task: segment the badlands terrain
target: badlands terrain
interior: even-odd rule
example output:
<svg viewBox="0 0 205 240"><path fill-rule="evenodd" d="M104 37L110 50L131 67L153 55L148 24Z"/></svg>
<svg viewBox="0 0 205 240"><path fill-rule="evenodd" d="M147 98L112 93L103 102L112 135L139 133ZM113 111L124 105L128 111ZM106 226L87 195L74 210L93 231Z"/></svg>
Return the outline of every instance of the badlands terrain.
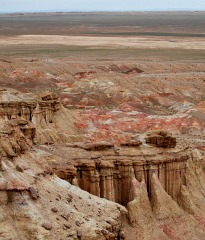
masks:
<svg viewBox="0 0 205 240"><path fill-rule="evenodd" d="M159 12L141 13L54 13L14 14L0 15L0 207L0 239L5 240L75 240L137 240L165 239L180 240L205 239L205 82L205 51L204 12Z"/></svg>

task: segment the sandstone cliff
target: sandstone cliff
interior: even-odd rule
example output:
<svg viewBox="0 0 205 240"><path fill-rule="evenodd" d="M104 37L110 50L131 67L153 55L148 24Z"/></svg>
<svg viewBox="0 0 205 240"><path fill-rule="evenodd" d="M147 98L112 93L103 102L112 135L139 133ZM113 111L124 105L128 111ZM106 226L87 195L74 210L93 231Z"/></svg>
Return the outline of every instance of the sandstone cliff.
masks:
<svg viewBox="0 0 205 240"><path fill-rule="evenodd" d="M71 111L63 108L55 94L49 93L36 97L32 95L21 95L15 91L5 89L1 91L1 98L0 161L0 239L4 240L8 239L39 239L52 240L71 239L96 240L177 239L205 239L205 206L204 202L205 192L205 177L201 166L202 156L198 150L194 150L177 145L176 138L169 133L164 131L152 132L145 136L141 136L141 140L137 139L128 140L116 145L112 142L79 142L80 134L78 138L71 138L72 134L79 134L75 129ZM72 125L73 129L69 130Z"/></svg>
<svg viewBox="0 0 205 240"><path fill-rule="evenodd" d="M57 95L53 93L46 92L38 95L28 94L24 94L12 89L3 89L3 87L0 91L0 119L3 124L4 121L16 119L20 122L22 132L28 133L32 128L35 133L31 133L33 140L38 144L51 144L55 142L61 143L62 142L68 142L74 139L81 139L79 135L79 130L76 129L74 125L74 118L75 114L70 110L68 113L61 104Z"/></svg>

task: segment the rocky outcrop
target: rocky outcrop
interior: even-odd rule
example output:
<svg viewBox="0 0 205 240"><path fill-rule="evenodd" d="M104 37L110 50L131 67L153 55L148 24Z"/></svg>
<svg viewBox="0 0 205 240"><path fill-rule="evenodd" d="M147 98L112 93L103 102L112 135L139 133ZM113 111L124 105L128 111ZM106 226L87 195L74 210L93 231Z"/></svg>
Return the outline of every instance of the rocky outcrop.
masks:
<svg viewBox="0 0 205 240"><path fill-rule="evenodd" d="M186 182L185 176L186 176L187 161L189 160L190 156L188 149L181 148L157 148L153 147L149 151L146 145L144 146L141 141L135 139L134 143L129 141L117 147L112 144L100 142L98 143L81 143L65 144L68 152L65 157L69 163L73 163L74 170L70 170L66 171L66 165L63 163L52 165L53 171L60 177L67 180L71 183L75 182L80 188L92 194L121 204L126 206L128 202L132 200L131 183L133 178L140 182L143 181L145 182L148 195L151 199L152 189L152 177L154 173L157 176L165 192L175 200L177 200L182 187ZM78 151L79 156L75 154ZM71 153L73 150L73 157Z"/></svg>
<svg viewBox="0 0 205 240"><path fill-rule="evenodd" d="M45 93L38 96L33 95L29 94L22 94L19 92L14 90L6 89L1 89L0 100L0 114L1 118L10 120L11 119L21 118L28 121L32 122L33 118L40 113L36 111L37 107L40 111L42 118L43 116L46 122L52 121L52 114L53 114L59 110L61 105L57 95L53 93Z"/></svg>
<svg viewBox="0 0 205 240"><path fill-rule="evenodd" d="M205 179L201 164L202 157L198 150L191 150L176 144L176 138L166 131L156 131L148 134L144 142L142 136L125 139L121 143L100 141L96 142L92 139L88 142L79 142L68 143L67 138L69 124L66 111L59 102L57 95L50 93L46 93L38 98L29 97L24 101L19 101L18 93L8 94L5 89L2 99L9 98L8 104L1 102L2 109L0 135L0 152L1 156L0 173L0 239L58 239L110 240L161 239L204 239L205 233L204 223L205 219L204 211ZM65 136L62 135L62 130L66 132Z"/></svg>
<svg viewBox="0 0 205 240"><path fill-rule="evenodd" d="M204 174L200 164L202 157L197 150L192 151L187 148L185 149L178 146L175 148L165 148L149 147L145 144L138 146L119 146L117 154L114 147L88 150L80 147L78 149L76 145L68 145L64 148L53 145L52 147L46 146L44 148L45 152L52 149L54 156L60 149L62 156L62 160L56 158L55 165L55 170L53 166L54 162L48 163L52 170L61 178L80 188L101 199L107 199L119 203L127 208L128 212L122 217L124 237L123 239L131 240L140 239L156 240L161 239L203 239L205 235L205 230L203 225L204 217L204 189L205 183ZM73 169L69 168L66 173L66 166L73 166ZM56 171L61 168L61 172Z"/></svg>
<svg viewBox="0 0 205 240"><path fill-rule="evenodd" d="M115 155L107 157L105 156L103 160L79 160L76 165L77 171L77 177L80 188L89 192L94 195L108 199L119 203L125 206L130 200L132 176L140 182L145 180L148 194L151 198L152 186L152 175L156 174L165 191L175 200L178 198L182 185L185 184L186 165L189 158L188 152L184 151L173 154L165 154L162 156L158 155L152 156L145 156L141 155L135 156L124 156L120 155L116 156ZM126 160L122 159L126 157Z"/></svg>
<svg viewBox="0 0 205 240"><path fill-rule="evenodd" d="M162 131L158 130L160 131L153 131L147 134L147 135L146 139L145 137L146 143L155 145L157 147L170 148L174 148L176 145L176 138L171 136L173 135L172 134L166 131Z"/></svg>
<svg viewBox="0 0 205 240"><path fill-rule="evenodd" d="M74 122L72 114L65 111L60 102L57 94L48 92L43 93L38 95L26 94L22 94L18 91L7 89L1 89L0 94L0 120L2 123L16 120L19 124L21 132L28 138L33 138L33 142L40 144L48 144L60 142L69 142L70 136L77 132L75 129Z"/></svg>
<svg viewBox="0 0 205 240"><path fill-rule="evenodd" d="M35 129L27 120L21 119L14 119L12 120L2 121L2 123L0 131L0 153L1 157L8 157L10 158L18 156L18 155L26 152L32 145L35 141Z"/></svg>
<svg viewBox="0 0 205 240"><path fill-rule="evenodd" d="M127 215L127 210L123 207L115 203L93 196L88 193L49 173L47 167L47 160L53 161L55 157L46 155L44 151L38 151L37 149L33 152L28 152L22 156L16 157L13 162L3 158L2 162L4 169L0 171L0 212L1 216L0 223L0 240L12 239L16 240L21 239L44 239L51 240L70 239L101 240L124 239L120 237L123 233L121 216ZM21 171L17 171L17 166L21 166L25 164Z"/></svg>

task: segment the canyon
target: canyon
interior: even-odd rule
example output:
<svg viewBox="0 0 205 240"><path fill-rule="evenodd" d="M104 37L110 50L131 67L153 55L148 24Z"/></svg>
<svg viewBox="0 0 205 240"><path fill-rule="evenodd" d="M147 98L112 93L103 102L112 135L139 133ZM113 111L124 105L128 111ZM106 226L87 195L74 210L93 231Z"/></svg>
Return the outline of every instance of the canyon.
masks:
<svg viewBox="0 0 205 240"><path fill-rule="evenodd" d="M186 20L183 27L176 24L175 31L166 36L159 35L159 31L165 32L166 26L160 26L158 20L172 22L172 14L181 22L181 17L174 13L163 14L155 20L155 13L134 15L137 13L110 13L113 21L129 18L127 31L122 24L118 26L110 22L106 28L104 24L106 13L77 15L78 19L84 18L84 22L79 22L76 28L68 20L77 19L75 14L60 14L56 19L61 19L61 27L50 26L50 21L57 16L50 14L43 16L48 20L42 23L48 25L45 29L49 33L42 36L41 26L36 25L36 18L42 17L41 13L30 15L1 15L0 19L10 27L6 31L0 23L0 33L4 34L0 40L0 232L0 239L5 240L72 240L149 240L154 239L189 240L205 238L205 124L205 73L203 36L198 36L202 26L197 22L198 28L192 29L187 23L189 15L182 13ZM130 36L135 17L139 19L154 19L152 24L157 28L150 34L151 22L140 27L150 36L143 35L141 28L137 36ZM17 27L25 23L22 35L17 36L13 24ZM204 16L200 13L190 13L194 23ZM186 35L178 36L178 27ZM187 32L195 36L186 36ZM93 18L98 24L93 25ZM90 30L86 34L84 29ZM66 33L62 37L61 31ZM109 13L107 18L111 21Z"/></svg>
<svg viewBox="0 0 205 240"><path fill-rule="evenodd" d="M77 142L68 142L69 136L77 127L73 124L71 133L67 131L67 119L60 116L70 116L69 110L64 108L55 94L51 93L36 96L26 93L21 93L15 90L3 88L0 97L5 101L1 103L1 181L0 185L1 193L1 210L2 214L0 226L2 239L18 238L23 239L55 239L57 232L61 232L61 239L68 237L72 239L134 239L138 237L148 239L173 239L173 235L177 238L182 235L188 239L203 237L205 233L203 224L204 192L204 173L201 164L203 157L199 150L193 150L176 144L176 138L166 131L152 131L145 136L145 140L135 139L117 145L103 141L93 142L87 142L86 137L80 136L85 141ZM176 229L176 221L181 221L183 218L183 228ZM55 129L60 119L66 121L60 125L62 129ZM147 231L150 226L154 229L154 236ZM93 210L91 215L87 210L90 206ZM64 131L64 135L59 134L59 130Z"/></svg>

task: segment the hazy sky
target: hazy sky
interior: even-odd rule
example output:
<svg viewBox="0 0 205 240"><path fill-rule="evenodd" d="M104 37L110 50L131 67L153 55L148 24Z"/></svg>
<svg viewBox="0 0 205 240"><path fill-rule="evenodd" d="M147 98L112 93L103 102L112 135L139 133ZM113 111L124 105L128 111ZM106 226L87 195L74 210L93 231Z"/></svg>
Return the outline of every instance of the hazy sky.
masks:
<svg viewBox="0 0 205 240"><path fill-rule="evenodd" d="M205 0L0 0L0 12L7 12L30 11L39 11L56 10L75 11L73 10L82 11L115 11L120 10L118 11L122 11L153 10L205 10Z"/></svg>

